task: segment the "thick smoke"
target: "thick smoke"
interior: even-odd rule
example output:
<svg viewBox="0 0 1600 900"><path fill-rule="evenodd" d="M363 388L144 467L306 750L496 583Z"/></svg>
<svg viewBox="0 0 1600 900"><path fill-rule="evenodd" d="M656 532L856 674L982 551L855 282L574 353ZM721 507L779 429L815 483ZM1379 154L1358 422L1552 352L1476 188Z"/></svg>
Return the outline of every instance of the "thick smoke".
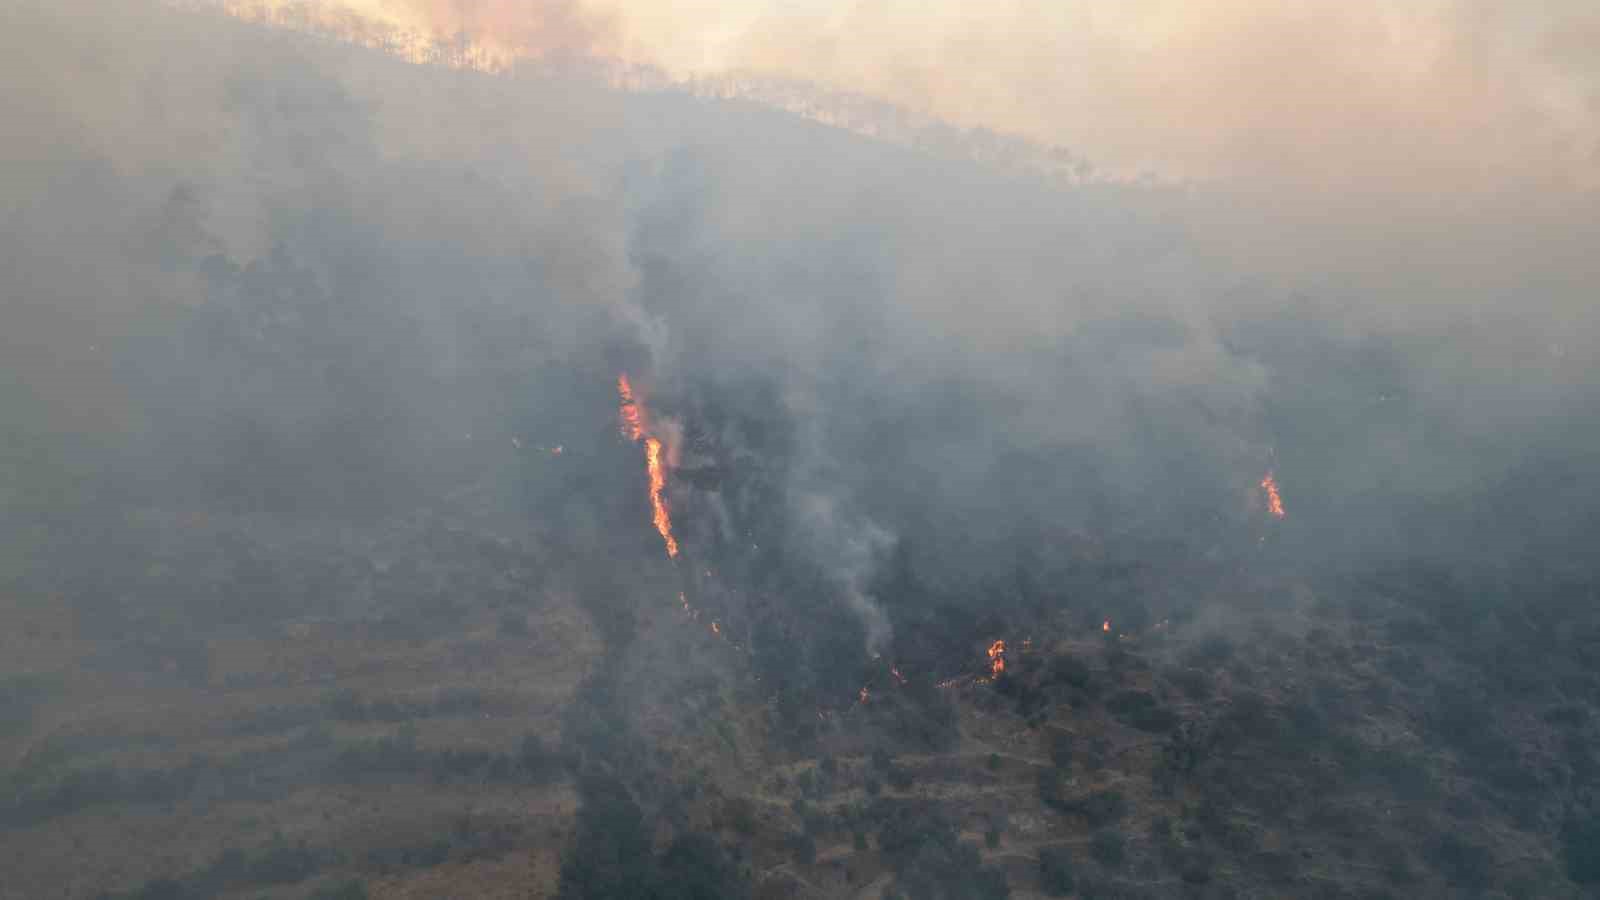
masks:
<svg viewBox="0 0 1600 900"><path fill-rule="evenodd" d="M1172 68L1217 76L1183 121L1214 126L1208 138L1155 127L1172 109L1151 99L1089 150L1140 161L1136 135L1200 160L1206 180L1180 187L1111 180L1070 187L884 145L747 104L711 104L676 92L622 94L548 68L497 76L427 67L162 5L19 3L3 13L5 249L4 367L12 440L3 490L15 498L38 488L38 465L148 499L172 491L303 511L399 506L409 494L516 476L539 528L587 536L613 529L597 490L615 371L649 372L662 420L722 434L698 450L732 472L672 486L691 512L695 491L714 493L723 538L752 530L773 499L805 551L882 639L885 624L865 588L892 535L952 569L1010 566L1008 546L1027 529L1174 536L1221 553L1255 542L1256 480L1275 468L1289 509L1280 545L1306 555L1416 553L1490 561L1570 547L1592 515L1596 323L1588 295L1600 226L1592 193L1580 192L1587 112L1573 111L1571 144L1535 127L1475 155L1464 145L1532 97L1528 86L1466 120L1430 120L1428 111L1471 108L1473 76L1492 77L1460 43L1490 27L1458 11L1418 91L1380 117L1383 79L1365 73L1339 116L1340 60L1311 59L1305 80L1223 79L1222 58L1256 59L1267 34L1318 32L1320 18L1271 17L1258 36L1246 11L1189 37ZM1436 138L1415 171L1361 141L1396 129ZM1313 99L1339 139L1324 148L1300 113L1274 146L1271 110ZM576 14L528 23L587 36L551 46L603 52L605 27ZM564 446L561 464L593 466L580 478L522 469L521 446ZM1539 43L1555 72L1587 77L1580 53ZM1093 110L1115 107L1138 70L1120 70ZM692 421L742 407L740 424ZM1539 152L1572 149L1571 167Z"/></svg>

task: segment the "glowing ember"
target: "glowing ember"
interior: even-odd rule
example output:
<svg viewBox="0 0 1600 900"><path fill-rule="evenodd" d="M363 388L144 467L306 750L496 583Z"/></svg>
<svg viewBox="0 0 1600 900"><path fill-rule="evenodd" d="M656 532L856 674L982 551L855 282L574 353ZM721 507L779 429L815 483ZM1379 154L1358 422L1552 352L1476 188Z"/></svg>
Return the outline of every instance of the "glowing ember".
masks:
<svg viewBox="0 0 1600 900"><path fill-rule="evenodd" d="M1111 629L1111 624L1109 618L1103 622L1102 627L1102 632L1109 633Z"/></svg>
<svg viewBox="0 0 1600 900"><path fill-rule="evenodd" d="M1285 516L1285 512L1278 486L1275 480L1273 473L1269 471L1262 479L1259 484L1265 495L1268 510L1274 517L1281 518Z"/></svg>
<svg viewBox="0 0 1600 900"><path fill-rule="evenodd" d="M675 558L678 554L678 545L672 533L670 515L662 495L665 485L665 480L661 441L653 436L645 437L644 416L642 407L635 397L630 381L625 374L618 374L617 387L620 402L619 411L620 430L624 437L636 442L644 438L646 460L649 478L649 492L652 508L652 521L663 538L669 558Z"/></svg>
<svg viewBox="0 0 1600 900"><path fill-rule="evenodd" d="M859 702L865 704L868 700L870 695L868 687L862 686L859 691Z"/></svg>
<svg viewBox="0 0 1600 900"><path fill-rule="evenodd" d="M988 649L988 655L991 660L991 672L994 677L998 677L1005 671L1005 664L1004 655L1006 648L1003 640L995 640Z"/></svg>

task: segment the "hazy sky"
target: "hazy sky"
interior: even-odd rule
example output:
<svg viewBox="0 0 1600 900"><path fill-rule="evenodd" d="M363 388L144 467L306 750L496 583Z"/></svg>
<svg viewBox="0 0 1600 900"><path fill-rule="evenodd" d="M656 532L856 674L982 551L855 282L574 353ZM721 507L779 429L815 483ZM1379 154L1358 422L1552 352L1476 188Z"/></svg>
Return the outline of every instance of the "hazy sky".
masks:
<svg viewBox="0 0 1600 900"><path fill-rule="evenodd" d="M436 34L470 33L489 44L577 47L659 65L679 75L745 70L791 76L886 98L964 125L986 126L1072 147L1109 170L1186 177L1271 176L1334 185L1375 177L1423 188L1471 189L1489 179L1548 179L1591 187L1600 185L1600 12L1585 0L1550 0L1521 4L1452 0L1305 2L1262 0L1068 2L1031 0L885 0L881 2L741 0L587 0L319 0L321 5ZM263 6L263 0L230 0L239 7Z"/></svg>
<svg viewBox="0 0 1600 900"><path fill-rule="evenodd" d="M1585 0L1548 0L1515 4L1474 0L1303 2L1276 0L1045 2L1038 0L884 0L880 2L739 0L223 0L235 8L291 7L349 14L429 35L468 35L482 47L579 51L659 66L677 76L743 73L790 77L885 99L963 126L982 126L1069 148L1104 176L1179 179L1193 183L1190 200L1167 213L1211 253L1281 287L1354 303L1385 326L1439 325L1460 316L1525 318L1518 307L1536 304L1540 328L1553 337L1596 326L1589 286L1600 280L1600 264L1589 249L1600 239L1600 8Z"/></svg>
<svg viewBox="0 0 1600 900"><path fill-rule="evenodd" d="M1275 464L1297 510L1312 496L1389 498L1396 483L1435 497L1498 481L1523 465L1587 453L1600 375L1600 195L1594 188L1594 30L1553 4L1515 15L1470 6L1282 5L1117 3L1037 12L1021 5L820 7L624 6L363 0L367 17L443 38L463 31L480 45L591 52L690 70L718 66L814 78L948 116L1059 141L1114 174L1153 167L1188 184L1066 184L875 141L745 103L709 103L680 92L628 94L579 77L466 77L343 47L120 0L23 0L0 8L0 102L14 139L0 142L0 289L10 301L0 346L55 428L70 409L76 430L164 434L125 394L126 377L99 349L202 305L229 303L233 282L295 285L298 271L317 273L330 295L369 303L375 325L415 321L429 351L391 351L364 337L349 348L426 435L484 432L440 423L468 413L420 399L387 370L453 372L485 357L593 365L624 344L663 389L758 371L783 384L793 420L828 424L800 471L820 485L881 483L834 473L880 436L857 426L889 408L955 421L948 383L975 385L965 407L982 427L928 428L909 474L936 472L950 497L1033 499L990 479L1008 447L1049 459L1061 446L1089 447L1115 471L1102 477L1152 521L1148 496L1207 513L1224 505L1204 491L1236 478L1241 497ZM173 416L209 437L210 410L253 411L294 440L372 405L328 408L299 367L263 382L217 377L197 362L199 400ZM536 331L526 347L479 352L495 315ZM830 395L835 384L871 386L870 398ZM1351 362L1316 347L1377 348Z"/></svg>

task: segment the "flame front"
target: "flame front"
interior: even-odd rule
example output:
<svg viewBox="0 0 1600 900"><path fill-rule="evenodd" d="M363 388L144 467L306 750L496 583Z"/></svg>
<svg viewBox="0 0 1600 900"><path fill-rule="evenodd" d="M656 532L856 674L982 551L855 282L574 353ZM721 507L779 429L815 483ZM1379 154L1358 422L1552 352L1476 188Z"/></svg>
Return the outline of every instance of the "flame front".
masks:
<svg viewBox="0 0 1600 900"><path fill-rule="evenodd" d="M672 533L670 516L662 496L665 480L661 458L662 443L656 438L650 437L645 440L646 458L649 476L649 489L653 512L653 523L663 539L669 557L675 558L679 552L677 543Z"/></svg>
<svg viewBox="0 0 1600 900"><path fill-rule="evenodd" d="M644 437L645 456L649 479L649 495L652 507L652 522L663 539L669 558L675 558L680 550L672 532L671 519L663 494L665 486L664 464L662 458L663 443L655 436L645 436L644 409L636 398L627 374L619 374L617 380L619 400L619 424L622 435L631 441L637 442Z"/></svg>
<svg viewBox="0 0 1600 900"><path fill-rule="evenodd" d="M617 381L617 388L620 400L619 413L619 425L622 435L629 440L637 442L643 435L642 413L632 391L631 383L625 374L619 374Z"/></svg>
<svg viewBox="0 0 1600 900"><path fill-rule="evenodd" d="M1274 517L1281 518L1285 516L1285 512L1277 484L1273 473L1269 471L1262 479L1259 484L1265 495L1268 510Z"/></svg>
<svg viewBox="0 0 1600 900"><path fill-rule="evenodd" d="M991 672L993 677L998 677L1005 671L1005 642L1001 640L995 640L988 649L988 655L991 660Z"/></svg>

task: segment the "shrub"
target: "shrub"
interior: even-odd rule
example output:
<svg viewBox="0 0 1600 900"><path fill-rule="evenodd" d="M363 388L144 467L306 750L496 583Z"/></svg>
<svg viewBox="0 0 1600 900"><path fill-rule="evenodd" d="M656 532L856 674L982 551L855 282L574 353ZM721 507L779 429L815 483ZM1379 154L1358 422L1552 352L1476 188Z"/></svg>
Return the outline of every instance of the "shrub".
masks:
<svg viewBox="0 0 1600 900"><path fill-rule="evenodd" d="M1127 814L1128 804L1122 793L1113 789L1090 794L1072 804L1072 809L1085 816L1091 827L1098 828L1121 820Z"/></svg>
<svg viewBox="0 0 1600 900"><path fill-rule="evenodd" d="M1491 860L1489 849L1474 844L1454 834L1444 833L1437 836L1426 849L1426 855L1430 863L1443 874L1453 885L1481 885L1489 875Z"/></svg>
<svg viewBox="0 0 1600 900"><path fill-rule="evenodd" d="M1051 761L1059 770L1066 771L1070 770L1073 753L1073 743L1072 736L1065 732L1056 731L1052 733L1049 740L1049 750Z"/></svg>
<svg viewBox="0 0 1600 900"><path fill-rule="evenodd" d="M1161 733L1168 732L1175 728L1179 722L1178 716L1169 708L1157 706L1139 711L1129 716L1128 723L1139 730L1151 733Z"/></svg>
<svg viewBox="0 0 1600 900"><path fill-rule="evenodd" d="M1039 873L1041 890L1052 896L1065 896L1071 893L1075 886L1074 872L1070 853L1065 847L1042 847L1039 852Z"/></svg>
<svg viewBox="0 0 1600 900"><path fill-rule="evenodd" d="M1180 876L1184 882L1197 885L1209 882L1212 876L1212 862L1210 856L1203 850L1196 847L1183 853L1180 865Z"/></svg>
<svg viewBox="0 0 1600 900"><path fill-rule="evenodd" d="M799 833L790 836L788 842L795 861L803 865L810 865L815 862L817 850L815 840L810 834Z"/></svg>
<svg viewBox="0 0 1600 900"><path fill-rule="evenodd" d="M1213 684L1210 675L1200 669L1188 668L1177 671L1171 675L1172 680L1187 697L1194 700L1203 700L1208 698L1212 695Z"/></svg>
<svg viewBox="0 0 1600 900"><path fill-rule="evenodd" d="M507 611L500 616L499 623L499 631L501 635L520 638L528 636L529 632L525 615L518 612Z"/></svg>
<svg viewBox="0 0 1600 900"><path fill-rule="evenodd" d="M1563 828L1562 837L1566 868L1569 878L1578 884L1591 884L1600 882L1600 815L1581 821L1570 822Z"/></svg>
<svg viewBox="0 0 1600 900"><path fill-rule="evenodd" d="M353 879L323 886L310 895L310 900L367 900L368 894L365 884L359 880Z"/></svg>
<svg viewBox="0 0 1600 900"><path fill-rule="evenodd" d="M654 900L730 900L747 895L748 891L741 874L719 844L708 836L696 833L678 836L662 855L653 891L649 896Z"/></svg>
<svg viewBox="0 0 1600 900"><path fill-rule="evenodd" d="M1093 835L1090 842L1090 853L1093 858L1110 869L1118 867L1125 861L1125 841L1121 833L1111 830L1102 830Z"/></svg>
<svg viewBox="0 0 1600 900"><path fill-rule="evenodd" d="M314 874L321 865L317 855L304 846L293 846L281 845L268 849L250 863L248 869L250 880L266 884L288 884L302 881Z"/></svg>
<svg viewBox="0 0 1600 900"><path fill-rule="evenodd" d="M886 774L889 785L899 791L905 791L910 789L914 782L914 776L909 770L899 766L892 766Z"/></svg>
<svg viewBox="0 0 1600 900"><path fill-rule="evenodd" d="M1054 770L1041 768L1037 772L1037 793L1040 800L1045 806L1063 810L1067 808L1066 800L1062 792L1061 776Z"/></svg>
<svg viewBox="0 0 1600 900"><path fill-rule="evenodd" d="M1079 689L1086 687L1092 679L1092 671L1087 665L1077 658L1067 655L1061 655L1052 660L1049 670L1049 678L1053 682L1066 684Z"/></svg>
<svg viewBox="0 0 1600 900"><path fill-rule="evenodd" d="M1234 644L1224 635L1212 635L1199 642L1194 649L1190 657L1192 664L1204 668L1214 668L1227 662L1233 657L1235 650Z"/></svg>

